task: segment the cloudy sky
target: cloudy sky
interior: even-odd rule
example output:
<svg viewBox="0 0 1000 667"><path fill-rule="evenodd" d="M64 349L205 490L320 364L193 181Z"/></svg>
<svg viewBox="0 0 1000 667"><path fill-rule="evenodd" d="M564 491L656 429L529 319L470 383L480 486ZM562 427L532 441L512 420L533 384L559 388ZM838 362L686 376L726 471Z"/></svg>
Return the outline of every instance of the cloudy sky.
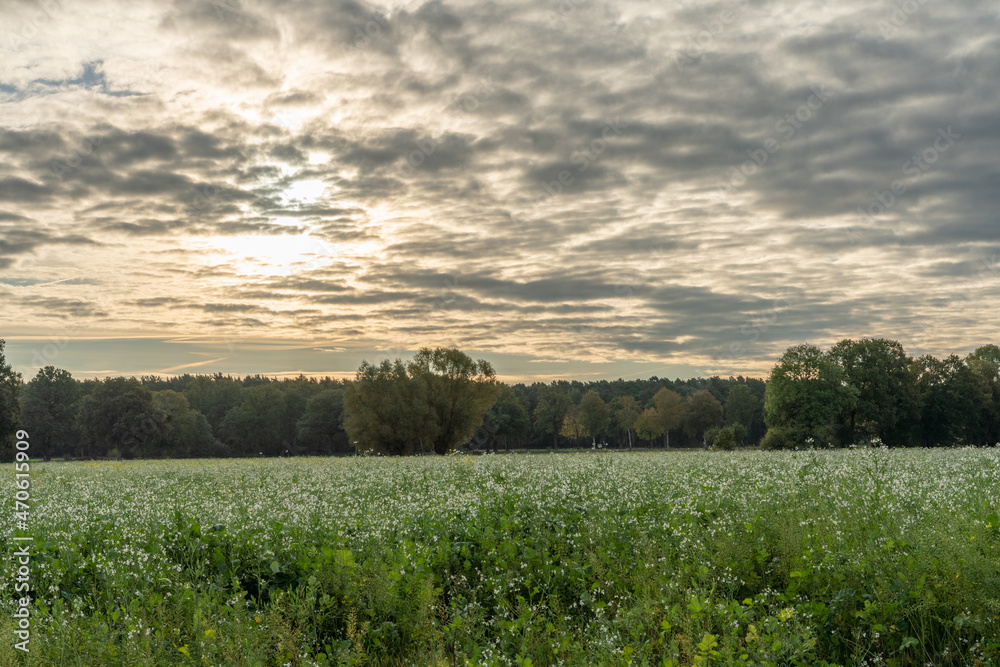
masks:
<svg viewBox="0 0 1000 667"><path fill-rule="evenodd" d="M491 361L505 379L765 374L786 346L870 335L898 338L911 353L963 353L998 338L1000 307L1000 6L994 0L812 1L649 2L564 0L417 0L384 4L311 0L4 1L0 26L0 329L15 367L30 378L40 365L57 365L79 376L220 371L351 375L363 358L407 355L421 346L455 346Z"/></svg>

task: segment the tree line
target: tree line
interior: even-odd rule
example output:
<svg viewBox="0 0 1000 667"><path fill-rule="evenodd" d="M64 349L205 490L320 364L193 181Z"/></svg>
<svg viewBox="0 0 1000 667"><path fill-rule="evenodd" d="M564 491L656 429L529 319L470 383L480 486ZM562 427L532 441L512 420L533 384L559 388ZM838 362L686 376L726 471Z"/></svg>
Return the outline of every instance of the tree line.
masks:
<svg viewBox="0 0 1000 667"><path fill-rule="evenodd" d="M0 339L0 442L9 459L13 431L22 427L31 434L32 450L36 456L71 458L149 458L335 455L355 452L394 455L445 453L465 448L492 451L528 448L607 447L619 448L712 446L723 449L755 445L772 449L808 446L833 447L872 442L895 446L989 445L1000 441L1000 348L987 344L964 358L909 357L897 341L870 338L842 341L825 352L809 344L788 348L766 381L749 377L575 381L510 385L499 382L491 365L454 349L422 349L409 361L364 362L353 380L216 375L151 376L77 380L67 371L47 365L27 382L6 363Z"/></svg>
<svg viewBox="0 0 1000 667"><path fill-rule="evenodd" d="M882 338L866 338L858 340L844 339L825 352L814 345L800 345L788 348L769 375L763 412L768 430L761 444L764 448L785 448L808 444L831 447L846 446L863 442L896 446L943 446L964 445L987 446L1000 444L1000 347L985 344L966 356L951 355L942 360L929 355L910 357L898 341Z"/></svg>

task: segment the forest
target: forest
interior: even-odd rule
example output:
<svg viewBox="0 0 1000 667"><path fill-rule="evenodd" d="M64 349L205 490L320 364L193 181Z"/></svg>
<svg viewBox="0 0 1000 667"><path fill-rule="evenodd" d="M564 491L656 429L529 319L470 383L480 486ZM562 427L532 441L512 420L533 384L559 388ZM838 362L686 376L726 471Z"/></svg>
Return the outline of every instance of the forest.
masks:
<svg viewBox="0 0 1000 667"><path fill-rule="evenodd" d="M881 444L894 447L974 445L982 446L1000 443L1000 347L986 344L964 357L909 357L898 342L887 339L843 340L825 351L810 345L791 346L777 361L767 380L752 377L562 381L509 384L499 382L491 365L454 349L422 349L408 362L399 359L363 364L352 381L329 378L204 375L117 377L78 380L67 371L47 365L26 381L6 363L0 340L0 425L4 434L22 428L31 433L34 454L47 458L177 458L372 454L395 455L535 449L745 447L780 449Z"/></svg>

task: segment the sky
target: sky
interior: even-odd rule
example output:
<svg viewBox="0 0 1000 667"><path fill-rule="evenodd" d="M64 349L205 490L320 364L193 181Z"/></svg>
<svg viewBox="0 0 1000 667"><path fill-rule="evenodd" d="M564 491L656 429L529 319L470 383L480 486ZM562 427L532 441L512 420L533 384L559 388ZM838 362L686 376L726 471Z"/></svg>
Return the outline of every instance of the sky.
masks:
<svg viewBox="0 0 1000 667"><path fill-rule="evenodd" d="M492 362L500 377L513 381L766 374L787 346L869 336L897 338L911 354L963 354L998 339L1000 306L1000 6L993 0L643 2L563 0L361 2L233 0L4 1L0 28L0 327L8 359L28 379L44 364L65 368L78 377L215 372L351 376L364 358L407 357L421 347L453 346Z"/></svg>

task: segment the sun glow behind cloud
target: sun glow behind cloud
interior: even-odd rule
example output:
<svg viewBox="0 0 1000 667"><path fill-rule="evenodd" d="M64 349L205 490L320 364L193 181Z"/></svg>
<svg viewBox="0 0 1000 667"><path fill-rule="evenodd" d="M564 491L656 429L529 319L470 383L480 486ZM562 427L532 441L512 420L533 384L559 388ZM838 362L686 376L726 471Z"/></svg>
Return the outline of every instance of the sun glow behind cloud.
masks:
<svg viewBox="0 0 1000 667"><path fill-rule="evenodd" d="M464 347L579 362L698 364L701 369L764 372L787 345L874 334L900 338L911 352L959 353L984 342L1000 327L997 162L997 5L970 0L965 13L926 3L889 38L878 27L889 14L877 3L743 3L720 35L701 40L718 15L712 5L574 2L569 12L523 0L414 0L393 8L360 2L112 2L66 4L17 49L0 58L0 269L0 294L9 320L45 336L68 321L98 330L167 335L249 331L284 339L303 331L408 348L454 342ZM856 213L903 175L900 165L935 139L939 125L963 135L912 187L872 221ZM775 126L823 84L835 95L787 138ZM728 193L718 188L770 138L780 139L780 150ZM39 11L37 3L12 0L4 9L16 34Z"/></svg>
<svg viewBox="0 0 1000 667"><path fill-rule="evenodd" d="M320 199L323 195L327 188L324 182L317 180L300 180L295 182L282 193L282 197L286 202L293 201L304 203L313 203Z"/></svg>
<svg viewBox="0 0 1000 667"><path fill-rule="evenodd" d="M206 243L206 247L212 251L204 255L204 261L211 264L225 264L232 267L238 274L250 276L285 276L311 268L318 268L336 257L334 249L319 239L308 235L288 235L282 236L245 235L215 237Z"/></svg>

